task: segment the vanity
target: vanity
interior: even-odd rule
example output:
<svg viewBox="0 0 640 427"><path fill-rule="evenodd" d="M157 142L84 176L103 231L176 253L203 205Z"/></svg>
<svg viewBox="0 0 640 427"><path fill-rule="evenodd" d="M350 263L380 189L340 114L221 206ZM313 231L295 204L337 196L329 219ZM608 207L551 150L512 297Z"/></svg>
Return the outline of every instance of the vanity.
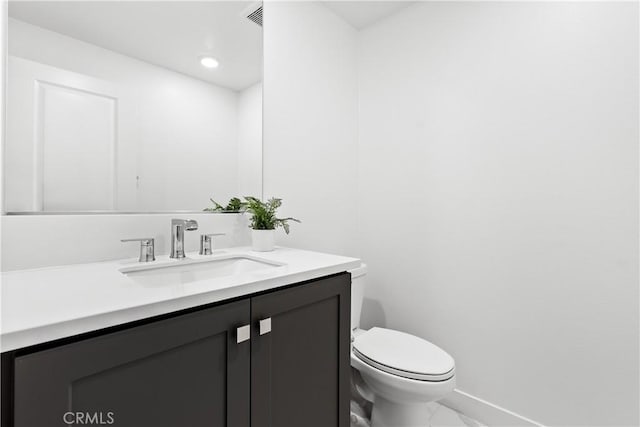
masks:
<svg viewBox="0 0 640 427"><path fill-rule="evenodd" d="M248 249L248 223L240 208L228 208L235 197L264 197L262 178L262 2L30 2L10 1L7 8L9 41L4 57L7 79L2 214L2 267L0 340L2 356L1 427L49 427L75 425L110 425L126 427L227 427L347 426L349 422L350 269L360 266L356 259L285 248L259 254ZM225 231L220 251L213 247L213 237ZM140 240L139 257L133 258L136 249L131 240ZM200 254L195 232L200 221Z"/></svg>
<svg viewBox="0 0 640 427"><path fill-rule="evenodd" d="M285 248L268 253L257 253L245 248L230 248L205 257L192 252L184 261L160 257L149 266L132 260L84 264L2 273L2 427L58 426L95 424L136 427L189 426L266 426L349 426L350 274L346 271L359 265L356 259Z"/></svg>

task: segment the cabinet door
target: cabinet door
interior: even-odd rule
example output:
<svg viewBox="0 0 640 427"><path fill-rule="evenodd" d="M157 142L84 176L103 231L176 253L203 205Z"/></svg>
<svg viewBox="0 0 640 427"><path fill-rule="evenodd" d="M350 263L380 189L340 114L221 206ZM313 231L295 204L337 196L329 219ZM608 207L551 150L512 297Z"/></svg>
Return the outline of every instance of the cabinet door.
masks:
<svg viewBox="0 0 640 427"><path fill-rule="evenodd" d="M346 273L252 298L252 324L254 328L252 342L251 414L253 427L345 427L349 426L350 324L350 275ZM270 332L268 322L263 322L261 335L260 322L270 318Z"/></svg>
<svg viewBox="0 0 640 427"><path fill-rule="evenodd" d="M236 328L249 323L250 300L244 300L151 323L15 358L14 426L19 427L44 427L67 426L66 421L74 420L76 424L109 424L120 427L218 427L249 427L250 394L250 341L236 343Z"/></svg>

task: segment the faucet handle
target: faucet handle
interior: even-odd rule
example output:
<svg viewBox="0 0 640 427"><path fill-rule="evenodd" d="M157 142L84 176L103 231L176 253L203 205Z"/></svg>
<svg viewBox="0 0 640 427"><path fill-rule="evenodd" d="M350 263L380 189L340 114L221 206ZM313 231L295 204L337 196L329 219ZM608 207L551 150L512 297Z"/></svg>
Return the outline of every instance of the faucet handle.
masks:
<svg viewBox="0 0 640 427"><path fill-rule="evenodd" d="M127 242L140 241L140 249L139 262L146 262L155 261L155 252L154 254L155 239L146 237L144 238L139 238L121 239L121 242Z"/></svg>
<svg viewBox="0 0 640 427"><path fill-rule="evenodd" d="M200 239L200 248L199 255L211 255L213 251L213 237L226 235L223 233L211 233L209 234L201 234Z"/></svg>
<svg viewBox="0 0 640 427"><path fill-rule="evenodd" d="M145 245L154 244L154 238L150 238L144 237L146 238L137 238L121 239L121 242L125 242L140 241L142 245Z"/></svg>

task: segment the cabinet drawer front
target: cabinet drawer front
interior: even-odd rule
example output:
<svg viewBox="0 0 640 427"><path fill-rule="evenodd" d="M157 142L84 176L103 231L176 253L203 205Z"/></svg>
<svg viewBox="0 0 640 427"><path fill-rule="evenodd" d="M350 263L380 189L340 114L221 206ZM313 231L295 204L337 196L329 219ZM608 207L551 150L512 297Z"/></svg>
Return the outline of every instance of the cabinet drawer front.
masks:
<svg viewBox="0 0 640 427"><path fill-rule="evenodd" d="M245 300L186 314L18 357L14 361L14 426L19 427L44 427L67 426L70 420L79 421L79 416L87 424L87 420L120 427L249 426L250 343L236 343L235 328L249 322L250 302Z"/></svg>
<svg viewBox="0 0 640 427"><path fill-rule="evenodd" d="M347 427L349 422L350 328L350 275L345 273L252 298L252 324L254 328L252 343L252 427Z"/></svg>

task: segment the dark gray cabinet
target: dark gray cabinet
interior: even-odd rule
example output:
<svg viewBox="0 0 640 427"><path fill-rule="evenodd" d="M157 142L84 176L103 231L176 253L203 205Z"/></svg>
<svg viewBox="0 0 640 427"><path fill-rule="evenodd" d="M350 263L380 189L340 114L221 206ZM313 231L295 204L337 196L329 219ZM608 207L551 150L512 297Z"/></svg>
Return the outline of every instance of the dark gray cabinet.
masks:
<svg viewBox="0 0 640 427"><path fill-rule="evenodd" d="M218 305L206 307L120 328L34 348L5 353L2 357L2 427L50 427L76 425L111 425L121 427L219 427L284 427L291 426L346 427L349 421L349 375L350 275L344 273ZM238 343L236 330L250 324L251 339Z"/></svg>
<svg viewBox="0 0 640 427"><path fill-rule="evenodd" d="M88 339L15 358L14 367L14 426L19 427L67 426L69 421L101 418L103 423L113 421L113 425L125 427L226 426L249 427L249 405L250 341L237 344L234 334L236 327L249 323L250 300L244 300Z"/></svg>
<svg viewBox="0 0 640 427"><path fill-rule="evenodd" d="M350 275L342 275L324 279L319 282L258 296L252 299L252 323L255 328L255 336L252 340L252 375L251 382L252 410L251 415L252 427L323 427L336 426L345 427L349 425L350 325ZM270 331L261 331L260 324L264 320L268 320Z"/></svg>

